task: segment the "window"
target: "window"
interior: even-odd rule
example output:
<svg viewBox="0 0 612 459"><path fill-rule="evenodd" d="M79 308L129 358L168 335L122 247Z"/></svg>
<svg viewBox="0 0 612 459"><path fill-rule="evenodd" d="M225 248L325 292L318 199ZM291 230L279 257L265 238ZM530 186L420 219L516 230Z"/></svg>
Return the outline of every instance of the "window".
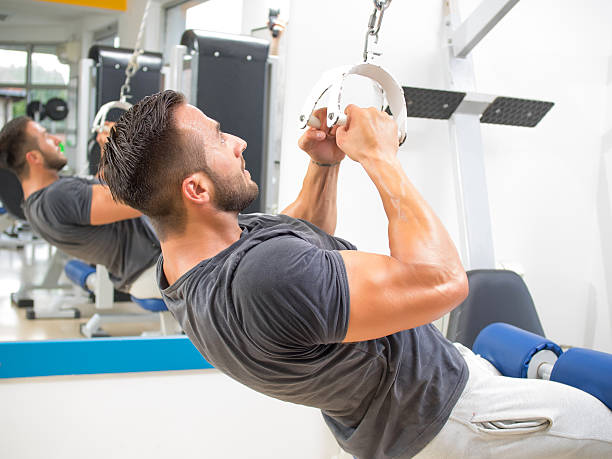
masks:
<svg viewBox="0 0 612 459"><path fill-rule="evenodd" d="M195 29L236 34L240 34L242 30L243 14L243 0L180 0L176 3L173 3L165 9L165 32L162 44L164 51L164 57L166 64L172 54L172 49L180 43L183 32L189 29Z"/></svg>
<svg viewBox="0 0 612 459"><path fill-rule="evenodd" d="M69 109L68 118L60 121L54 121L47 117L40 122L50 132L66 134L69 145L74 143L76 131L76 77L70 78L70 66L59 61L56 45L45 45L23 44L17 45L0 43L0 111L4 111L0 119L5 122L10 118L27 114L27 103L37 101L45 105L50 98L60 98L68 102Z"/></svg>
<svg viewBox="0 0 612 459"><path fill-rule="evenodd" d="M70 69L69 65L61 63L56 54L56 48L52 47L34 46L32 54L32 84L55 85L68 85L69 81Z"/></svg>
<svg viewBox="0 0 612 459"><path fill-rule="evenodd" d="M240 34L242 29L242 18L243 0L209 0L205 2L191 7L186 10L186 18L185 23L186 29L198 29L216 32L220 32L236 34Z"/></svg>
<svg viewBox="0 0 612 459"><path fill-rule="evenodd" d="M6 84L26 85L26 70L27 66L28 52L25 46L3 46L0 50L0 83Z"/></svg>

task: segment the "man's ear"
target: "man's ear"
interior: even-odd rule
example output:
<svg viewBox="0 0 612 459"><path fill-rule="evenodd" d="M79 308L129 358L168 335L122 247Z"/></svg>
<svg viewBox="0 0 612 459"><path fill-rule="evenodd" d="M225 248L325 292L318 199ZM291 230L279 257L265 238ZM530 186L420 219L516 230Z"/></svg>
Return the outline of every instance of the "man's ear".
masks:
<svg viewBox="0 0 612 459"><path fill-rule="evenodd" d="M28 164L30 165L42 163L43 160L40 151L36 150L30 150L25 154L25 158Z"/></svg>
<svg viewBox="0 0 612 459"><path fill-rule="evenodd" d="M181 189L184 200L185 198L189 202L196 205L206 204L212 201L212 197L211 193L212 189L212 183L205 173L201 172L197 172L190 175L183 180Z"/></svg>

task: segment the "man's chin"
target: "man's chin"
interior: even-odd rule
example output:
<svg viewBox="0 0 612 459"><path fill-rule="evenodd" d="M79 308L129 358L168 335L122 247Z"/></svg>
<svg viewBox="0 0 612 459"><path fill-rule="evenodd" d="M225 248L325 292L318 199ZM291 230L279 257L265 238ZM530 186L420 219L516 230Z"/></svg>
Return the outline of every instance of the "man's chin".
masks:
<svg viewBox="0 0 612 459"><path fill-rule="evenodd" d="M64 158L59 159L53 160L51 161L47 160L45 166L48 169L53 170L58 172L62 170L67 164L68 160Z"/></svg>
<svg viewBox="0 0 612 459"><path fill-rule="evenodd" d="M242 193L238 195L234 195L230 197L226 196L219 200L219 197L215 198L215 205L217 209L226 212L234 212L238 213L242 212L257 199L259 193L259 189L256 183L251 181L247 184L247 188L243 189Z"/></svg>
<svg viewBox="0 0 612 459"><path fill-rule="evenodd" d="M242 212L249 206L258 198L259 194L259 190L258 186L255 182L251 180L249 184L249 191L251 191L251 193L248 198L249 199L246 199L241 207L240 212Z"/></svg>

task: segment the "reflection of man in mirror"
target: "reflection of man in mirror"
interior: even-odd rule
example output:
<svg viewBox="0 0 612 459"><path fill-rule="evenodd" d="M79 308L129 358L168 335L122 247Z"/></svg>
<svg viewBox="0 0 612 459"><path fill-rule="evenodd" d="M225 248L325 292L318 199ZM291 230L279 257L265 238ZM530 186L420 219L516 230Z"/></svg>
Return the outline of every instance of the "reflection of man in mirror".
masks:
<svg viewBox="0 0 612 459"><path fill-rule="evenodd" d="M24 194L24 212L33 229L43 238L66 253L90 264L100 264L106 267L116 288L141 298L159 298L153 268L160 251L159 243L153 230L139 211L115 202L106 186L101 185L98 180L75 177L61 177L58 172L67 164L67 159L60 150L58 138L48 133L44 127L24 115L8 122L0 132L0 162L14 172L21 182ZM98 134L98 142L103 143L106 139L104 134Z"/></svg>
<svg viewBox="0 0 612 459"><path fill-rule="evenodd" d="M441 222L408 179L398 159L398 130L395 122L386 112L347 106L347 125L327 131L324 109L316 113L324 130L309 129L298 143L311 157L299 197L279 215L237 215L257 196L258 188L245 168L246 141L224 132L221 126L171 90L143 99L124 114L110 134L100 171L116 198L149 216L160 237L162 252L157 268L158 281L166 305L203 356L218 369L255 390L285 401L320 408L329 427L343 449L362 459L408 458L420 453L425 457L605 457L612 447L612 414L604 404L587 393L554 382L501 377L489 364L461 345L453 345L430 323L461 303L468 293L466 275L452 240ZM361 165L378 190L387 216L390 256L357 251L351 243L333 236L336 225L336 195L338 171L345 154Z"/></svg>

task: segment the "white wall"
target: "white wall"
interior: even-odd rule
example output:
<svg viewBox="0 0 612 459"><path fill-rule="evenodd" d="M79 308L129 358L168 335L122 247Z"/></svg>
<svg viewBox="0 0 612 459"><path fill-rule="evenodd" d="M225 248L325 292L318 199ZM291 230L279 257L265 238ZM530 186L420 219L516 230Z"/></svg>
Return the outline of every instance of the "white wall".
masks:
<svg viewBox="0 0 612 459"><path fill-rule="evenodd" d="M68 41L75 32L76 29L74 23L67 23L63 20L44 18L46 17L25 17L21 15L17 15L17 17L10 18L8 22L0 27L0 42L39 43L58 43Z"/></svg>
<svg viewBox="0 0 612 459"><path fill-rule="evenodd" d="M570 1L545 0L537 2L520 2L474 52L477 91L513 97L555 101L555 107L535 129L482 125L495 250L498 261L518 263L522 268L548 336L562 343L612 351L612 312L607 288L612 286L612 245L607 249L608 259L602 254L612 223L608 202L602 202L600 180L603 135L606 130L606 108L610 112L610 62L612 35L609 31L612 4L604 0ZM295 121L305 97L323 71L336 66L360 61L367 21L372 8L371 1L338 0L334 2L315 0L308 2L293 1L288 32L288 54L283 155L281 165L280 209L292 201L299 189L308 159L295 145L300 134ZM384 17L380 42L383 55L379 62L393 73L403 85L446 89L445 43L442 37L442 1L435 1L392 2ZM459 240L447 122L410 119L408 139L398 152L405 171L439 215L455 241ZM349 161L341 167L338 235L353 241L363 250L388 253L385 215L376 191L358 165ZM478 1L463 1L464 12L470 12Z"/></svg>
<svg viewBox="0 0 612 459"><path fill-rule="evenodd" d="M250 35L252 29L267 25L269 8L280 9L280 16L281 20L288 21L290 6L290 0L243 0L242 34Z"/></svg>
<svg viewBox="0 0 612 459"><path fill-rule="evenodd" d="M66 459L149 458L306 459L330 459L339 450L324 424L319 411L265 397L237 383L215 370L32 378L0 381L0 399L2 406L0 429L1 456L5 458L34 459L49 457Z"/></svg>
<svg viewBox="0 0 612 459"><path fill-rule="evenodd" d="M297 127L298 114L309 91L324 71L336 66L360 62L367 22L373 7L370 1L344 1L328 2L318 0L309 2L292 2L287 36L287 76L283 154L281 165L280 208L286 206L297 195L308 159L297 147L297 139L301 133ZM385 15L379 41L385 54L378 61L406 85L443 88L445 79L440 35L441 5L436 2L394 2ZM400 151L400 159L407 173L441 216L453 235L457 233L456 215L454 203L450 147L446 123L415 120L409 124L408 139ZM340 179L337 235L353 241L363 250L386 253L388 245L385 215L376 190L358 164L348 160L343 164ZM431 176L427 171L436 171Z"/></svg>
<svg viewBox="0 0 612 459"><path fill-rule="evenodd" d="M612 4L604 0L592 0L579 2L546 0L537 2L520 2L476 50L474 55L478 89L483 92L554 101L556 105L536 129L509 128L483 125L483 129L495 248L498 259L518 261L524 268L525 275L547 334L562 343L612 351L612 290L612 270L609 265L611 253L603 250L612 229L609 221L601 221L601 212L610 213L610 200L601 203L600 173L604 172L602 144L603 134L610 128L606 113L610 108L609 90L612 37L609 26L612 15Z"/></svg>
<svg viewBox="0 0 612 459"><path fill-rule="evenodd" d="M147 0L127 0L127 10L119 16L118 33L121 47L126 48L133 48L136 43L143 15L145 11ZM143 33L141 45L148 51L158 51L160 45L158 36L163 32L160 19L161 9L160 2L153 0L148 11L145 29Z"/></svg>

